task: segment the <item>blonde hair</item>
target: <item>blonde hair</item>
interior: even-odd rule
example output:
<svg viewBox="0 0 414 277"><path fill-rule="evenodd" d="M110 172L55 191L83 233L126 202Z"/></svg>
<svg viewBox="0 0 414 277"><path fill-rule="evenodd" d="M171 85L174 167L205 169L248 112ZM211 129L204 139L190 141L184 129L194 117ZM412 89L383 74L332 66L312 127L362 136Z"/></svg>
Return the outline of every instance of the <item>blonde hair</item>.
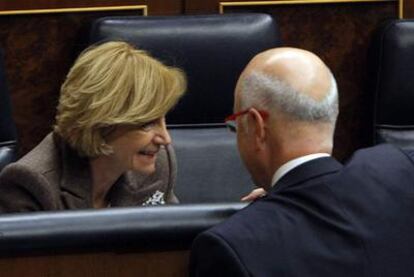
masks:
<svg viewBox="0 0 414 277"><path fill-rule="evenodd" d="M145 51L137 49L125 42L109 42L87 48L77 59L68 74L61 88L61 93L57 110L56 123L53 130L82 155L92 157L111 154L112 150L110 146L105 143L105 134L118 125L130 124L141 125L164 116L178 101L186 89L186 79L184 73L179 69L165 65L148 55Z"/></svg>

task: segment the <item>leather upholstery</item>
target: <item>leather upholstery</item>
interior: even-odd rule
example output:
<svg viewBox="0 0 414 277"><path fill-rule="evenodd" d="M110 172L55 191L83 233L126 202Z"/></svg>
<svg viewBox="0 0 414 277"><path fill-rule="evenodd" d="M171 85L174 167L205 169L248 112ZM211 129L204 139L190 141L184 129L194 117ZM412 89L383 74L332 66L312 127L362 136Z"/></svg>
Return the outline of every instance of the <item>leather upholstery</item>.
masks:
<svg viewBox="0 0 414 277"><path fill-rule="evenodd" d="M40 212L35 214L8 214L0 217L0 255L7 256L15 254L48 253L83 252L105 250L111 251L126 250L155 250L188 249L192 241L197 234L224 220L245 206L245 204L237 203L229 204L189 205L153 206L134 208L114 208L102 210L85 210L54 212Z"/></svg>
<svg viewBox="0 0 414 277"><path fill-rule="evenodd" d="M390 142L402 147L410 149L414 149L414 47L414 20L393 20L385 24L380 28L373 41L370 56L371 87L374 94L375 102L374 123L375 131L374 135L375 139L374 143Z"/></svg>
<svg viewBox="0 0 414 277"><path fill-rule="evenodd" d="M17 153L16 145L14 141L9 141L1 143L0 144L0 171L7 165L12 162L16 160L16 151Z"/></svg>
<svg viewBox="0 0 414 277"><path fill-rule="evenodd" d="M17 136L15 127L13 119L12 120L11 106L8 89L7 88L4 63L3 58L3 53L0 48L0 171L6 165L16 159L17 145Z"/></svg>
<svg viewBox="0 0 414 277"><path fill-rule="evenodd" d="M176 189L176 195L182 203L220 202L239 201L240 197L252 189L251 180L238 155L236 145L236 136L226 130L223 124L224 118L233 112L233 93L238 77L252 57L263 50L279 46L280 41L276 23L271 16L264 14L230 14L226 15L206 15L150 17L135 16L125 17L105 17L94 22L90 36L91 43L109 40L125 40L140 48L147 50L151 55L170 65L182 68L186 72L188 80L188 90L177 106L167 116L167 122L172 136L174 148L177 154L178 171Z"/></svg>
<svg viewBox="0 0 414 277"><path fill-rule="evenodd" d="M230 132L224 127L219 128L209 127L198 127L200 128L178 129L171 129L170 132L173 141L173 145L176 152L178 168L177 175L177 183L175 192L181 203L185 203L226 202L237 201L253 189L252 181L248 173L244 168L238 153L236 145L236 135Z"/></svg>

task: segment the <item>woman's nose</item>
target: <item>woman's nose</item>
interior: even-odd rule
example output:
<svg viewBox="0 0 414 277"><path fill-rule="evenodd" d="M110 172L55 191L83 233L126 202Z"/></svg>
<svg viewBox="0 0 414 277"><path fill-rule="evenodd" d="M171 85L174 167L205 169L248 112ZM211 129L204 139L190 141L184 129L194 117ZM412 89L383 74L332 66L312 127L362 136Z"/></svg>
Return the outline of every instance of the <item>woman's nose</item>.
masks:
<svg viewBox="0 0 414 277"><path fill-rule="evenodd" d="M156 135L157 143L164 145L167 145L171 143L171 137L167 129L167 127L165 121L166 120L162 120L162 124L161 122L158 132L157 130L157 137Z"/></svg>

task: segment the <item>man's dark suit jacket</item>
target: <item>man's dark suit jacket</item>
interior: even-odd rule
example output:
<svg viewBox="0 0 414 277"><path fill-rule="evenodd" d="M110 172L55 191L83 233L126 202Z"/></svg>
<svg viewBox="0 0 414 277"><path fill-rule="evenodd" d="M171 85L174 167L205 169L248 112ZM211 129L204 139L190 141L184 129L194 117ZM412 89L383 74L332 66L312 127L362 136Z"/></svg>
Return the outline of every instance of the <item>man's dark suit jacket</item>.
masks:
<svg viewBox="0 0 414 277"><path fill-rule="evenodd" d="M379 276L383 277L414 276L414 167L411 155L389 145L382 145L356 152L350 162L343 166L331 157L321 158L304 163L286 174L264 198L256 201L226 221L199 235L193 244L190 262L190 276L276 276L353 276Z"/></svg>

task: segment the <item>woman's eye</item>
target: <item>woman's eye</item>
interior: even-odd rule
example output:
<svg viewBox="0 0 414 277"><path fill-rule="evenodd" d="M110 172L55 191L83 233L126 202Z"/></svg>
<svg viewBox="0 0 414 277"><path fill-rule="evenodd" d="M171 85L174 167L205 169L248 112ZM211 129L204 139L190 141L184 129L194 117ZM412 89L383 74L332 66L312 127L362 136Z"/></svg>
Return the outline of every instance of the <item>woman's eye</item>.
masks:
<svg viewBox="0 0 414 277"><path fill-rule="evenodd" d="M148 131L152 129L156 126L158 121L156 120L149 122L142 125L140 128L141 129L145 131Z"/></svg>

